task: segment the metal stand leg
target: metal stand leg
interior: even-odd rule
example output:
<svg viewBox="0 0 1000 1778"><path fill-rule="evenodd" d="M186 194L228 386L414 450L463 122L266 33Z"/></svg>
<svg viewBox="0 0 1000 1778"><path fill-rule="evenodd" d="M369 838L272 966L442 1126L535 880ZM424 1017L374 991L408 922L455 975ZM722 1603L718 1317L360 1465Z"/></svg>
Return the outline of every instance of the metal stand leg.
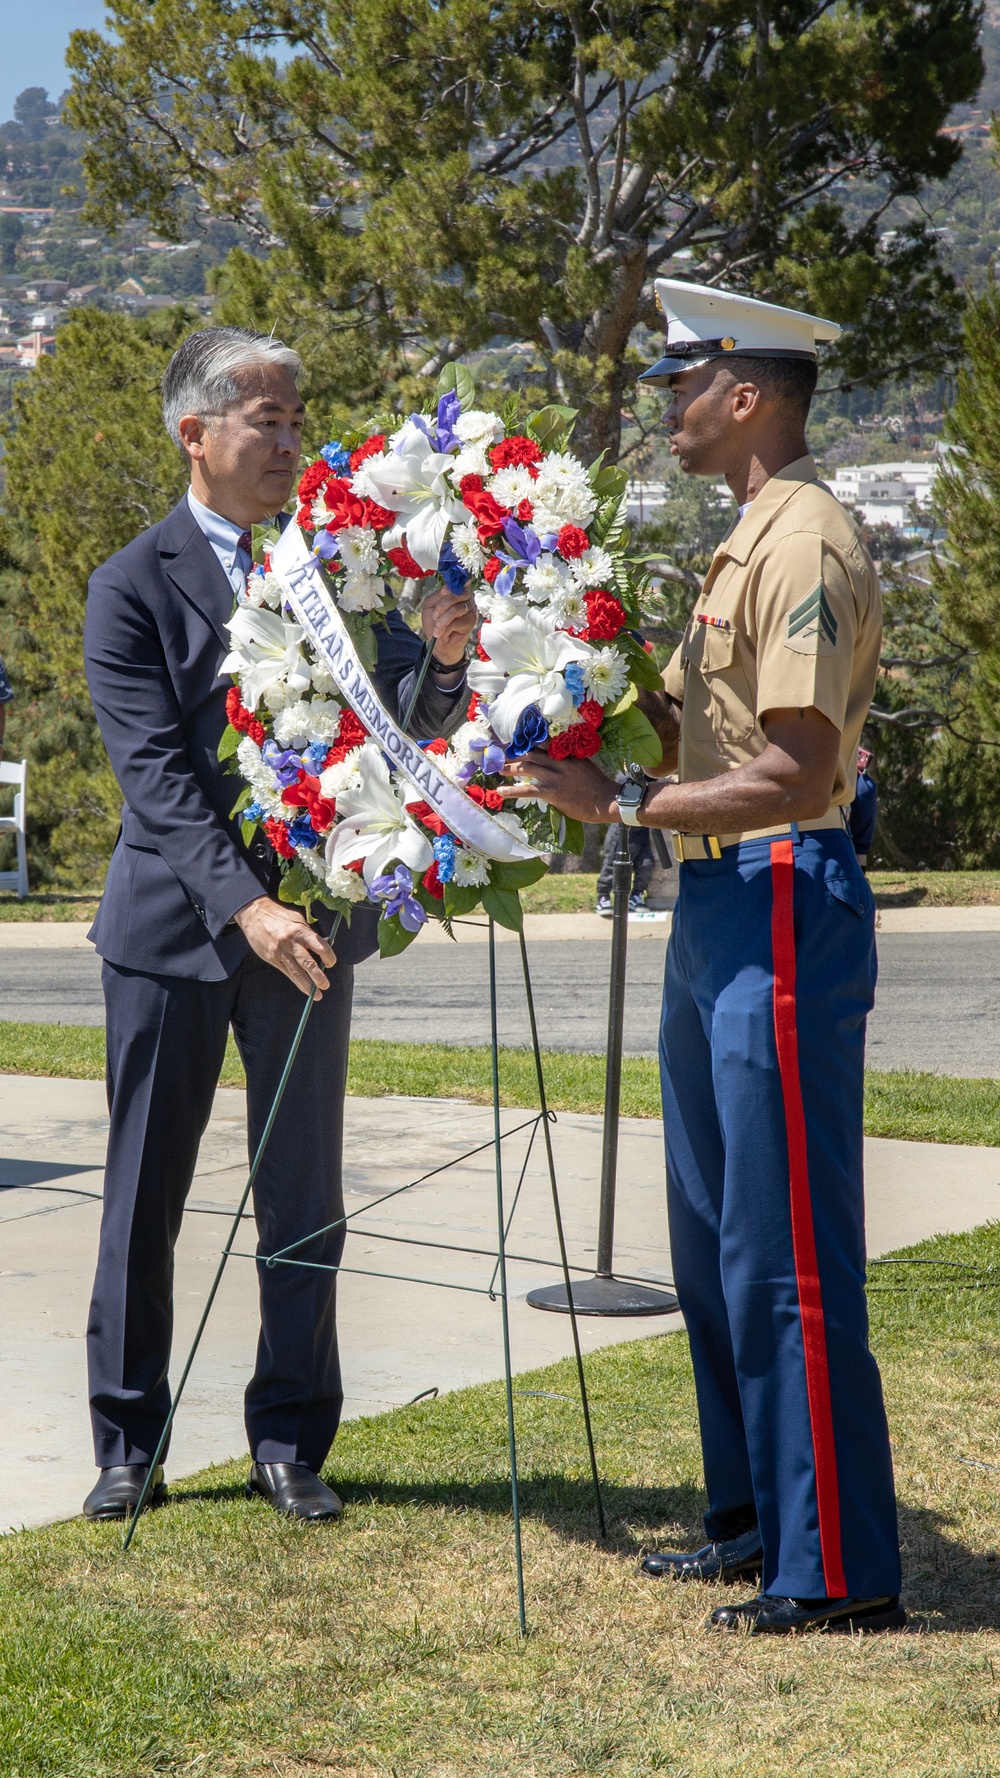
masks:
<svg viewBox="0 0 1000 1778"><path fill-rule="evenodd" d="M638 1316L671 1313L679 1307L676 1297L664 1289L617 1280L612 1273L617 1174L628 926L628 905L632 875L627 826L622 825L613 868L613 919L600 1205L596 1275L592 1279L572 1284L572 1300L576 1314L594 1316ZM567 1313L571 1306L565 1284L531 1290L526 1299L536 1309Z"/></svg>
<svg viewBox="0 0 1000 1778"><path fill-rule="evenodd" d="M498 1255L508 1438L514 1535L519 1627L521 1636L527 1636L523 1570L523 1558L512 1381L506 1265L506 1230L504 1210L500 1112L495 941L494 920L489 918L489 954L492 1087L498 1235Z"/></svg>

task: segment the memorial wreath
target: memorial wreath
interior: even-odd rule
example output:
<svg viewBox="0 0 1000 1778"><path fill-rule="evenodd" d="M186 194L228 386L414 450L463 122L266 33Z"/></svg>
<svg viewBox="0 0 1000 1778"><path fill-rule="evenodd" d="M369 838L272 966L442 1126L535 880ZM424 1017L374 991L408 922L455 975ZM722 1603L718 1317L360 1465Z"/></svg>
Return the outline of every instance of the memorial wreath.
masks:
<svg viewBox="0 0 1000 1778"><path fill-rule="evenodd" d="M644 572L627 557L625 473L599 460L588 469L566 448L575 412L565 407L542 408L517 429L516 397L499 414L477 408L474 382L464 366L444 370L433 412L385 418L327 445L301 475L294 524L254 528L254 567L229 625L232 648L221 670L233 677L220 753L245 782L235 807L248 845L261 827L281 862L280 899L309 910L319 901L348 918L358 902L377 903L382 954L404 949L430 916L446 922L479 908L515 930L522 921L518 891L545 873L544 852L582 850L583 828L535 802L515 814L499 795L505 763L539 747L558 757L595 758L612 774L627 764L655 765L661 753L654 731L637 706L638 690L661 682L637 628ZM394 586L437 576L456 594L471 585L482 622L467 677L471 693L465 722L451 736L408 739L381 704L367 676L377 656L376 628L395 601Z"/></svg>

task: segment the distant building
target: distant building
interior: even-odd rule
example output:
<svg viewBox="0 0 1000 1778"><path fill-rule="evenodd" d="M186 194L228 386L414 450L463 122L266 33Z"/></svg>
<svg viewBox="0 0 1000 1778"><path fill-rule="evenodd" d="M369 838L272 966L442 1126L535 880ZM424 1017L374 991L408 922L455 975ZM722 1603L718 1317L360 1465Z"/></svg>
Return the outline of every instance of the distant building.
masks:
<svg viewBox="0 0 1000 1778"><path fill-rule="evenodd" d="M56 340L55 335L45 334L39 330L19 339L16 344L17 362L24 368L34 368L42 356L55 354Z"/></svg>
<svg viewBox="0 0 1000 1778"><path fill-rule="evenodd" d="M924 462L892 462L879 464L840 466L828 485L839 500L859 511L868 525L887 524L894 530L917 531L931 523L930 502L934 483L940 468L940 460L934 459Z"/></svg>
<svg viewBox="0 0 1000 1778"><path fill-rule="evenodd" d="M68 281L43 279L33 281L25 287L25 299L29 304L48 303L62 301L67 297L70 287Z"/></svg>
<svg viewBox="0 0 1000 1778"><path fill-rule="evenodd" d="M60 307L48 306L34 312L30 317L29 324L32 330L48 331L55 327L63 317L65 311Z"/></svg>
<svg viewBox="0 0 1000 1778"><path fill-rule="evenodd" d="M143 297L146 293L145 286L142 281L134 276L130 276L121 282L116 288L116 294L126 297Z"/></svg>
<svg viewBox="0 0 1000 1778"><path fill-rule="evenodd" d="M108 294L106 287L100 284L93 283L78 287L73 287L68 290L66 301L72 306L80 306L105 300Z"/></svg>

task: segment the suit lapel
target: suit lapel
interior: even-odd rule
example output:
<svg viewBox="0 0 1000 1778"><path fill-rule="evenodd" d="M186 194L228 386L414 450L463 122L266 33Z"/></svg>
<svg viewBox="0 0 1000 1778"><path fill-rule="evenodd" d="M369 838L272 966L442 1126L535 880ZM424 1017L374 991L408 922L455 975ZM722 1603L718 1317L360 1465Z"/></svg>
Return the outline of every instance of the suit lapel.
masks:
<svg viewBox="0 0 1000 1778"><path fill-rule="evenodd" d="M181 594L212 627L224 648L230 648L230 640L225 627L232 615L235 599L233 589L210 543L196 523L185 495L163 522L158 539L158 548L165 573Z"/></svg>

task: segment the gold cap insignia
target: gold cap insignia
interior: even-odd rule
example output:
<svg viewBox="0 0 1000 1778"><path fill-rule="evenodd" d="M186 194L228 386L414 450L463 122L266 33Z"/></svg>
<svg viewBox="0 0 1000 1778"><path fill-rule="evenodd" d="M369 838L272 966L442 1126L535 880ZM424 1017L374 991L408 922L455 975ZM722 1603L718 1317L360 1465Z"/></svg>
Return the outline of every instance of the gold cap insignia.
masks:
<svg viewBox="0 0 1000 1778"><path fill-rule="evenodd" d="M721 340L721 346L724 351L729 351L734 349L736 345L736 340L728 335Z"/></svg>

